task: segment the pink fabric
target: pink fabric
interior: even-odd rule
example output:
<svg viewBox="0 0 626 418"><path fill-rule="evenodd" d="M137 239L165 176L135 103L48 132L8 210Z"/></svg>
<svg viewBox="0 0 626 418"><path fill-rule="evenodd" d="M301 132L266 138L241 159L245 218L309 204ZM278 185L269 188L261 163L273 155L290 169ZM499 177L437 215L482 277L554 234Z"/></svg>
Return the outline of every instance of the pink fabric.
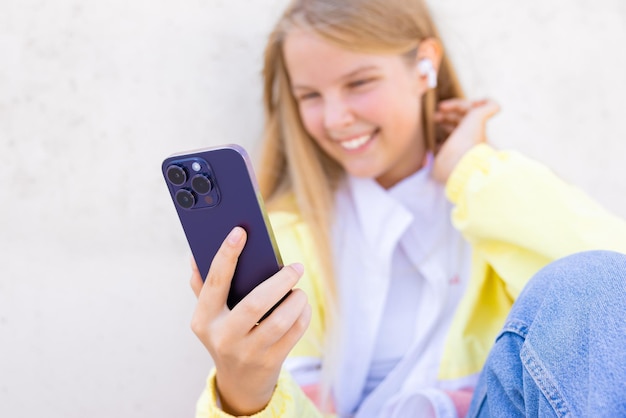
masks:
<svg viewBox="0 0 626 418"><path fill-rule="evenodd" d="M310 385L301 386L301 388L305 394L318 408L318 409L322 410L321 401L322 403L320 388L318 384L312 384ZM327 402L327 407L325 412L332 413L336 413L335 408L331 398Z"/></svg>
<svg viewBox="0 0 626 418"><path fill-rule="evenodd" d="M468 388L455 391L447 391L445 392L450 398L455 406L457 413L457 417L463 417L467 416L473 395L473 388Z"/></svg>

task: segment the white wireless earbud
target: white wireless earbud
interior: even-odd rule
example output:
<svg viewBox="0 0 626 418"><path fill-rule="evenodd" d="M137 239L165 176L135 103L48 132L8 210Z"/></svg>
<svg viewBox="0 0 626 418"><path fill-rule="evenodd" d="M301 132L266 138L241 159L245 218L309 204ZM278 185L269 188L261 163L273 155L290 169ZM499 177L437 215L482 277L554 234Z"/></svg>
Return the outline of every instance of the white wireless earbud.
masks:
<svg viewBox="0 0 626 418"><path fill-rule="evenodd" d="M427 84L429 88L437 88L437 74L434 68L432 61L427 58L423 58L418 63L418 69L420 74L427 77Z"/></svg>

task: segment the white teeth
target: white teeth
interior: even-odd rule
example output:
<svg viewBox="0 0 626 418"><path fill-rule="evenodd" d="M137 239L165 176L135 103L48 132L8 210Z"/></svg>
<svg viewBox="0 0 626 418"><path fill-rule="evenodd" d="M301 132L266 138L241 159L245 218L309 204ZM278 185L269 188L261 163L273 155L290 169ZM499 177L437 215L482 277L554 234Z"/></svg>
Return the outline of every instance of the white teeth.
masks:
<svg viewBox="0 0 626 418"><path fill-rule="evenodd" d="M358 148L368 142L371 137L371 135L363 135L365 136L358 137L354 139L345 141L341 141L339 144L345 149L349 150L353 150Z"/></svg>

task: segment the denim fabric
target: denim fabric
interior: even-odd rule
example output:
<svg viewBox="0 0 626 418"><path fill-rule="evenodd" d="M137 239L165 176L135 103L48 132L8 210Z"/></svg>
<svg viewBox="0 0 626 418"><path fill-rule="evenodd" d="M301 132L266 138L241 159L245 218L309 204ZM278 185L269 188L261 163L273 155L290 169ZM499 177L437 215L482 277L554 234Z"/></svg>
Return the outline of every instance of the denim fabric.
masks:
<svg viewBox="0 0 626 418"><path fill-rule="evenodd" d="M626 417L626 255L603 251L592 251L573 255L555 262L540 271L527 285L514 305L482 371L469 412L468 417Z"/></svg>

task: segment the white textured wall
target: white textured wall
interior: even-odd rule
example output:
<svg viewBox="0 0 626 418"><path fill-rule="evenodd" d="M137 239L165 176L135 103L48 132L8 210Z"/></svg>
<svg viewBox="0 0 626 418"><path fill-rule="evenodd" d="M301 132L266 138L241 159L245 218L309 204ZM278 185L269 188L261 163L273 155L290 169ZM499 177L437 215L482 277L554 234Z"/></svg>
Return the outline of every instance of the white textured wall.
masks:
<svg viewBox="0 0 626 418"><path fill-rule="evenodd" d="M260 58L266 33L285 0L124 1L64 0L0 0L0 417L189 417L210 362L188 326L195 299L188 287L187 249L160 174L160 161L172 152L225 142L240 142L254 150L260 131ZM621 0L542 1L484 0L430 1L470 96L491 95L504 107L489 129L495 145L517 148L553 167L561 176L583 188L616 213L626 217L626 199L622 168L626 153L626 78L626 4Z"/></svg>

